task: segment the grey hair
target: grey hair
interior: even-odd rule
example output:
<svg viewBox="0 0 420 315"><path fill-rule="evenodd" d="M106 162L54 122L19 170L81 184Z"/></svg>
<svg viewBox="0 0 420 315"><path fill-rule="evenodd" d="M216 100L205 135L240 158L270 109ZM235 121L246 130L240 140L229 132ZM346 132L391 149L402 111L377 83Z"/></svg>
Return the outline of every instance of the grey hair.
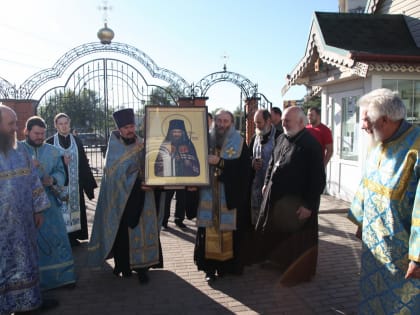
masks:
<svg viewBox="0 0 420 315"><path fill-rule="evenodd" d="M307 116L306 115L303 109L303 108L296 106L292 106L287 108L286 109L283 114L288 113L286 112L292 111L296 112L297 115L296 118L303 123L304 126L308 124Z"/></svg>
<svg viewBox="0 0 420 315"><path fill-rule="evenodd" d="M269 111L266 109L259 109L255 112L254 117L260 113L262 114L262 117L265 122L269 119L271 119L271 115Z"/></svg>
<svg viewBox="0 0 420 315"><path fill-rule="evenodd" d="M222 114L228 114L230 116L232 124L233 122L234 124L234 118L233 114L229 111L224 109L220 109L216 112L215 116L217 120L217 117Z"/></svg>
<svg viewBox="0 0 420 315"><path fill-rule="evenodd" d="M398 92L394 92L388 89L384 88L379 88L381 89L376 89L366 94L359 99L358 104L359 107L367 111L367 115L371 121L375 121L379 118L383 116L387 116L390 120L397 121L406 118L406 106L398 95Z"/></svg>

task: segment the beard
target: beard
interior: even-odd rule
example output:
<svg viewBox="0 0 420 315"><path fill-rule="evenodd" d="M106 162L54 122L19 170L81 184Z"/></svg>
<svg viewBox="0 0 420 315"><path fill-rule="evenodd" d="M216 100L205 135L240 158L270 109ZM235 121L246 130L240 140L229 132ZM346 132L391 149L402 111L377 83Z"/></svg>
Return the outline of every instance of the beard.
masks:
<svg viewBox="0 0 420 315"><path fill-rule="evenodd" d="M370 133L369 135L368 133L368 148L372 149L373 148L377 146L382 142L380 141L379 141L374 133Z"/></svg>
<svg viewBox="0 0 420 315"><path fill-rule="evenodd" d="M216 125L214 129L215 129L216 133L216 135L223 136L224 136L231 130L231 126L226 127L218 126Z"/></svg>
<svg viewBox="0 0 420 315"><path fill-rule="evenodd" d="M16 132L12 134L6 133L2 131L0 131L0 152L4 154L7 154L7 152L16 146Z"/></svg>
<svg viewBox="0 0 420 315"><path fill-rule="evenodd" d="M179 145L183 142L181 137L172 137L170 143L171 141L171 144L175 145Z"/></svg>
<svg viewBox="0 0 420 315"><path fill-rule="evenodd" d="M256 128L255 131L256 135L259 136L263 136L268 134L271 130L271 126L269 125L267 126L266 126L262 129Z"/></svg>
<svg viewBox="0 0 420 315"><path fill-rule="evenodd" d="M225 140L229 133L231 129L231 127L225 128L227 129L221 128L217 128L216 124L210 131L210 136L209 141L211 150L213 153L213 149L216 148L220 149L223 145L225 141Z"/></svg>
<svg viewBox="0 0 420 315"><path fill-rule="evenodd" d="M222 147L226 137L226 133L216 133L216 147L220 148Z"/></svg>
<svg viewBox="0 0 420 315"><path fill-rule="evenodd" d="M291 130L284 129L284 133L289 137L293 137L298 134L300 130L295 130L289 129Z"/></svg>
<svg viewBox="0 0 420 315"><path fill-rule="evenodd" d="M217 128L215 133L216 147L221 148L223 144L230 129L230 128L225 129L223 128Z"/></svg>
<svg viewBox="0 0 420 315"><path fill-rule="evenodd" d="M27 136L26 139L27 143L31 146L34 147L38 148L36 147L41 147L43 144L43 142L42 142L38 144L33 141Z"/></svg>
<svg viewBox="0 0 420 315"><path fill-rule="evenodd" d="M136 138L135 137L131 138L126 138L121 136L121 138L123 141L125 145L130 145L136 142Z"/></svg>

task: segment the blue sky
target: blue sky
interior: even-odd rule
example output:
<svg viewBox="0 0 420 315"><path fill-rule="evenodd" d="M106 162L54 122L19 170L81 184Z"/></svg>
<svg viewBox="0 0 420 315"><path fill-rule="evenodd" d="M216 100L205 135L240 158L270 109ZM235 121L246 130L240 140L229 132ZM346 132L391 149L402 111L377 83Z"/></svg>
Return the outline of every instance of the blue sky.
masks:
<svg viewBox="0 0 420 315"><path fill-rule="evenodd" d="M109 0L108 26L115 31L114 41L131 45L141 50L154 60L157 65L175 72L190 82L196 82L210 73L221 71L225 61L229 71L239 73L258 85L258 91L263 94L276 106L282 107L282 99L301 99L305 93L304 87L294 87L282 98L281 91L286 76L303 57L314 11L338 12L338 0L296 0L292 1L270 0L117 0ZM98 9L104 2L97 0L11 0L3 1L0 13L0 32L3 46L0 50L0 77L18 86L34 73L52 66L60 57L73 48L86 43L98 41L96 33L103 25L103 13ZM234 110L240 103L240 89L231 83L220 83L213 86L207 93L210 111L218 106Z"/></svg>

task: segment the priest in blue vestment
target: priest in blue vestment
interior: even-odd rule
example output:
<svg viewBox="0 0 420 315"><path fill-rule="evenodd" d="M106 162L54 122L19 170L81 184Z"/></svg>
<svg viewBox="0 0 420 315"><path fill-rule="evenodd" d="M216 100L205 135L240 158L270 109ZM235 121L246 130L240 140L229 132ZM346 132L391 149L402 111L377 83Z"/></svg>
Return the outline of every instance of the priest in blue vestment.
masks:
<svg viewBox="0 0 420 315"><path fill-rule="evenodd" d="M251 228L250 197L250 178L251 164L249 150L243 138L235 128L233 116L231 112L224 110L219 110L216 114L215 125L210 134L208 162L210 166L211 182L209 187L200 187L200 196L197 217L197 223L198 227L194 252L194 260L198 270L205 271L205 280L210 283L226 274L241 275L247 262L246 256Z"/></svg>
<svg viewBox="0 0 420 315"><path fill-rule="evenodd" d="M0 315L16 312L32 311L40 307L42 303L39 281L38 257L36 244L37 232L36 228L42 224L42 211L50 206L49 202L30 157L23 146L16 142L17 120L16 113L8 107L0 104L0 254Z"/></svg>
<svg viewBox="0 0 420 315"><path fill-rule="evenodd" d="M362 128L370 135L371 144L365 164L365 168L360 185L356 193L349 212L349 217L358 227L357 236L361 238L363 243L360 282L360 295L359 314L420 314L420 188L419 184L420 168L420 129L405 120L406 106L397 95L388 89L377 89L363 96L359 101Z"/></svg>
<svg viewBox="0 0 420 315"><path fill-rule="evenodd" d="M65 181L66 176L60 150L53 146L44 142L46 138L46 123L41 117L33 116L27 120L25 130L26 140L22 142L30 156L31 156L39 177L46 191L50 201L51 206L43 212L44 220L42 225L39 229L37 238L41 285L41 290L47 290L75 283L76 280L74 268L74 261L71 248L62 214L60 210L60 205L68 196L62 191Z"/></svg>
<svg viewBox="0 0 420 315"><path fill-rule="evenodd" d="M144 147L135 133L135 126L134 113L132 109L122 109L113 114L118 130L112 132L109 141L103 177L101 183L91 236L88 248L89 252L88 256L89 266L98 267L103 265L107 259L114 258L114 272L115 276L130 277L133 270L137 272L140 285L149 282L148 269L152 267L162 267L162 257L159 238L159 229L161 221L158 220L157 201L153 190L149 187L144 185Z"/></svg>

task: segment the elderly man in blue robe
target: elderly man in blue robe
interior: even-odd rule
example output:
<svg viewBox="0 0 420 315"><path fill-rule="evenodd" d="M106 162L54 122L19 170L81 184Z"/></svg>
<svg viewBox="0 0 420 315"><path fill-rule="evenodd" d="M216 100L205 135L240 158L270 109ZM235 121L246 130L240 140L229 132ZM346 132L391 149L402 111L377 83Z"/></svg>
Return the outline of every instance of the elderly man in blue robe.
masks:
<svg viewBox="0 0 420 315"><path fill-rule="evenodd" d="M27 120L25 130L26 141L21 141L32 159L38 175L50 200L51 207L43 211L44 221L38 232L37 242L38 246L41 286L41 290L47 290L64 286L74 284L76 280L74 268L74 261L70 244L67 234L66 227L60 208L60 204L68 197L62 188L64 186L66 175L62 159L60 150L53 146L44 142L46 138L46 125L44 120L38 116L32 116Z"/></svg>
<svg viewBox="0 0 420 315"><path fill-rule="evenodd" d="M360 281L360 295L359 314L420 314L420 188L419 184L420 168L420 129L405 120L406 106L397 95L388 89L377 89L363 96L359 101L362 127L370 136L371 144L366 161L364 173L349 212L349 218L358 225L357 235L363 241Z"/></svg>
<svg viewBox="0 0 420 315"><path fill-rule="evenodd" d="M215 117L215 125L210 133L208 162L210 166L211 182L209 187L201 187L197 219L197 232L194 253L194 259L197 269L205 272L205 280L210 283L216 280L216 276L221 277L227 274L241 275L247 262L248 238L251 228L250 205L250 173L251 169L249 150L243 138L235 128L233 114L225 110L219 110Z"/></svg>
<svg viewBox="0 0 420 315"><path fill-rule="evenodd" d="M135 132L135 124L134 113L132 109L123 109L113 113L118 130L112 132L109 141L104 171L92 230L92 234L88 249L89 253L88 257L89 265L93 267L100 267L107 259L114 258L114 274L119 277L131 277L133 269L137 273L140 284L145 284L149 282L148 269L152 267L163 267L161 250L160 250L158 214L156 204L157 199L152 189L144 184L144 146L139 140Z"/></svg>
<svg viewBox="0 0 420 315"><path fill-rule="evenodd" d="M40 290L38 260L36 242L37 232L36 228L42 224L42 211L50 206L49 202L30 157L23 146L16 143L17 117L15 112L10 108L0 103L0 254L0 314L9 314L15 312L23 312L30 311L40 308L43 303Z"/></svg>

